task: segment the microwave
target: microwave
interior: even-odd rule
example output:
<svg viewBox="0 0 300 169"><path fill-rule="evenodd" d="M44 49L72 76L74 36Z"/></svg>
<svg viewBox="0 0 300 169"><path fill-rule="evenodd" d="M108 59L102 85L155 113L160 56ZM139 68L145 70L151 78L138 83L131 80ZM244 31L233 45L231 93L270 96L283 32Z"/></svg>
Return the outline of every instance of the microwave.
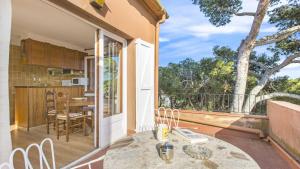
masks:
<svg viewBox="0 0 300 169"><path fill-rule="evenodd" d="M82 85L83 86L87 86L88 84L88 78L72 78L71 82L72 86Z"/></svg>

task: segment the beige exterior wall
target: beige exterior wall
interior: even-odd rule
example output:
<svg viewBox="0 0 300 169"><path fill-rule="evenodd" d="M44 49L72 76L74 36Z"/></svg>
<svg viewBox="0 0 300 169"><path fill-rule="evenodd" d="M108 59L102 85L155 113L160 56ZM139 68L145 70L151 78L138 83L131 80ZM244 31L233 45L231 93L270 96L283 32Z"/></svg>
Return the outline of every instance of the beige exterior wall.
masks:
<svg viewBox="0 0 300 169"><path fill-rule="evenodd" d="M156 24L158 21L155 16L151 14L150 10L148 10L147 6L143 5L142 1L132 0L107 0L104 7L102 9L98 10L94 8L89 4L89 0L68 0L64 1L58 0L47 0L49 1L95 24L101 27L126 39L132 39L139 38L153 44L155 43L155 32Z"/></svg>
<svg viewBox="0 0 300 169"><path fill-rule="evenodd" d="M127 108L128 116L128 129L135 129L136 99L136 93L135 86L136 88L135 75L135 39L139 38L152 44L156 45L156 50L155 55L156 65L155 80L156 78L155 98L157 101L158 82L157 78L158 72L158 44L157 27L159 20L143 2L139 0L107 0L104 7L102 9L98 10L94 8L89 4L89 0L69 0L65 1L57 0L47 0L73 13L80 17L85 19L92 23L101 27L126 39L128 43L127 57L128 69L128 110Z"/></svg>
<svg viewBox="0 0 300 169"><path fill-rule="evenodd" d="M135 38L140 38L150 43L155 43L155 26L156 22L152 15L147 11L143 5L136 0L108 0L105 2L106 4L101 10L97 10L90 5L87 0L69 0L70 2L86 11L96 17L102 20L109 25L134 39ZM107 30L110 31L115 32L115 30Z"/></svg>
<svg viewBox="0 0 300 169"><path fill-rule="evenodd" d="M295 156L293 157L299 161L300 161L300 122L299 124L300 118L300 106L291 103L280 101L268 101L267 106L267 112L269 119L269 127L270 137L274 140L287 151L292 155Z"/></svg>

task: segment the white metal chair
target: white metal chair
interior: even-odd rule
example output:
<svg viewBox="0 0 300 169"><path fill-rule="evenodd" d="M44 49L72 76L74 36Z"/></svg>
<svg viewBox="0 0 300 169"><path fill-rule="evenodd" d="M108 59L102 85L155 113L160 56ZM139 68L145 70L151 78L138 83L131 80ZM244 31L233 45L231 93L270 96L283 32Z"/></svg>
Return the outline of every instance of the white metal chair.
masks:
<svg viewBox="0 0 300 169"><path fill-rule="evenodd" d="M180 111L177 109L171 109L169 108L167 109L163 107L161 107L157 109L156 114L157 118L156 122L156 126L158 126L160 124L167 124L167 125L170 131L173 128L177 128L179 124L180 118Z"/></svg>
<svg viewBox="0 0 300 169"><path fill-rule="evenodd" d="M38 151L39 161L40 169L44 169L44 163L46 167L46 169L56 169L56 165L54 153L54 148L52 140L50 138L46 138L39 144L34 143L30 145L26 148L26 150L21 148L17 148L13 150L10 156L9 161L4 163L0 165L0 169L15 169L14 162L14 158L16 153L19 152L21 153L24 161L24 167L21 168L28 169L33 169L33 167L31 163L29 158L30 150L33 150L31 149L36 148ZM49 164L49 162L46 157L45 152L43 149L43 148L46 143L48 143L49 144L51 149L52 167Z"/></svg>

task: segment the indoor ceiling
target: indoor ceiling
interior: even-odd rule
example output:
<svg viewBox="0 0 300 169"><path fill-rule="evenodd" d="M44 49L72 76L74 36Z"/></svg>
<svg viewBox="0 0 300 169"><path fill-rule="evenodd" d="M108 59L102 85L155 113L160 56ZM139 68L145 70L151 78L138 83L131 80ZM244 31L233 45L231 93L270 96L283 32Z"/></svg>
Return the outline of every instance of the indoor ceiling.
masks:
<svg viewBox="0 0 300 169"><path fill-rule="evenodd" d="M73 16L61 10L56 8L41 0L12 0L12 41L18 39L28 38L29 37L33 39L39 40L43 39L51 43L55 42L61 46L71 46L74 48L81 48L81 49L94 47L94 35L96 28Z"/></svg>

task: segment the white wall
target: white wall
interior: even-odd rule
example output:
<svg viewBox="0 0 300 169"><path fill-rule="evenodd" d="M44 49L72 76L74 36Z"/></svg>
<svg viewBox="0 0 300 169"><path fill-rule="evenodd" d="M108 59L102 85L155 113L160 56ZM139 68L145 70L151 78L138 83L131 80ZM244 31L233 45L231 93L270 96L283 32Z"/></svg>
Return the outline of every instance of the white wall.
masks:
<svg viewBox="0 0 300 169"><path fill-rule="evenodd" d="M0 59L0 113L0 163L7 161L11 151L12 146L11 143L10 127L9 112L9 92L8 81L9 75L8 71L9 65L9 50L11 30L11 21L12 15L11 0L1 0L0 3Z"/></svg>

